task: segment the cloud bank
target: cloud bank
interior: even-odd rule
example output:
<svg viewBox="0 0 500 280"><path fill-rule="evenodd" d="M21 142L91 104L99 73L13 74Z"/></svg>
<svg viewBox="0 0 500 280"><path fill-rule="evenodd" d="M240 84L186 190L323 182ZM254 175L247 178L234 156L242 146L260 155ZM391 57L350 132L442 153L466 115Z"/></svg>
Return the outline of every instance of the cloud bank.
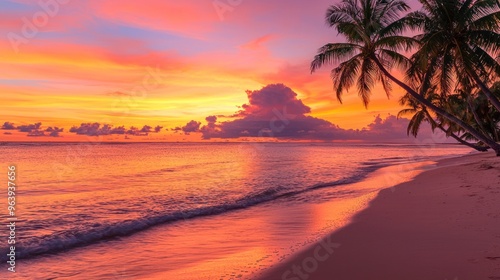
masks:
<svg viewBox="0 0 500 280"><path fill-rule="evenodd" d="M399 119L393 115L389 115L384 118L380 115L374 116L374 121L361 130L344 129L326 120L310 116L311 108L307 106L300 100L292 89L282 84L271 84L259 90L247 91L248 103L242 105L240 110L231 116L232 120L217 123L217 116L210 116L205 119L207 123L203 125L196 121L192 120L183 127L174 129L189 133L197 132L202 134L203 139L217 138L222 139L232 139L246 137L266 137L287 140L318 140L325 141L348 140L388 142L409 142L414 140L406 135L406 130L409 120L404 118ZM434 137L430 129L422 129L419 137Z"/></svg>
<svg viewBox="0 0 500 280"><path fill-rule="evenodd" d="M367 124L363 129L344 129L326 120L311 116L311 108L303 103L298 97L297 93L283 84L270 84L259 90L246 91L248 102L240 106L238 111L229 116L215 115L207 116L203 122L192 120L185 124L168 130L186 135L197 133L205 140L214 139L264 139L268 138L289 141L349 141L411 143L416 143L415 138L407 136L406 131L409 121L405 118L398 118L392 115L376 115L371 123ZM129 136L147 136L152 133L160 133L164 127L146 125L139 127L112 126L108 124L92 123L83 123L78 126L70 127L69 132L79 135L94 136L122 135ZM30 137L60 137L64 128L54 127L42 128L42 122L17 126L13 123L6 121L1 127L5 135L11 134L11 129L26 133ZM434 134L428 126L423 126L419 134L419 139L430 139L434 142L445 142L444 134ZM221 117L225 121L220 121Z"/></svg>
<svg viewBox="0 0 500 280"><path fill-rule="evenodd" d="M41 122L33 123L35 124L21 125L16 127L13 122L4 122L1 128L3 130L17 130L20 132L27 133L27 136L32 137L42 137L46 136L53 137L60 137L60 133L64 131L64 128L54 127L49 127L44 130ZM5 132L4 135L12 135L12 132Z"/></svg>
<svg viewBox="0 0 500 280"><path fill-rule="evenodd" d="M146 136L152 133L159 133L163 127L159 126L153 127L145 124L142 128L138 128L133 126L127 129L123 126L113 127L112 125L96 123L83 123L78 126L73 126L69 131L70 133L74 133L78 135L95 136L120 135Z"/></svg>

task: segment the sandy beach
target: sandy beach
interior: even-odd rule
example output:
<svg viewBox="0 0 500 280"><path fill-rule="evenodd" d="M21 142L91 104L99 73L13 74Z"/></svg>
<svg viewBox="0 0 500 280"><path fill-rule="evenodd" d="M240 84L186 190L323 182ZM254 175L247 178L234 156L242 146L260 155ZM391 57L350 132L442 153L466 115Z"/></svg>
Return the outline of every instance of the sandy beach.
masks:
<svg viewBox="0 0 500 280"><path fill-rule="evenodd" d="M500 279L500 160L492 152L439 161L436 169L424 172L411 181L389 189L382 190L366 209L355 216L349 225L324 237L322 241L311 246L265 272L260 279L281 279L285 280L324 279L348 280L365 279L420 279L460 280L465 279Z"/></svg>

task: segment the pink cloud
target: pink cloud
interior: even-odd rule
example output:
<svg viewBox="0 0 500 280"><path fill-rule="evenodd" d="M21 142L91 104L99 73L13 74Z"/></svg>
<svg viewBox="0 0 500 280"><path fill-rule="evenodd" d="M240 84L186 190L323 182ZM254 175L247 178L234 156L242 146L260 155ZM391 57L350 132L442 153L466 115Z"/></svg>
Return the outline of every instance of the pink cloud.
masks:
<svg viewBox="0 0 500 280"><path fill-rule="evenodd" d="M297 98L297 94L290 88L282 84L271 84L259 90L247 91L249 103L243 105L241 110L234 115L232 120L217 123L217 119L214 115L206 118L207 124L203 126L193 120L181 129L186 133L201 132L204 139L220 138L224 139L245 137L264 138L275 138L289 140L319 140L323 141L342 140L353 140L373 142L414 142L414 139L406 134L406 128L410 120L403 118L399 119L393 115L387 115L384 119L379 115L375 116L373 121L361 130L344 129L328 121L308 115L312 110ZM428 126L424 126L418 138L436 139Z"/></svg>
<svg viewBox="0 0 500 280"><path fill-rule="evenodd" d="M136 1L121 1L118 5L116 1L106 0L90 0L89 4L96 16L115 22L127 25L156 30L162 30L193 37L204 37L204 34L212 29L212 23L217 21L217 15L212 5L211 1L200 1L192 0L174 1L152 0L146 2Z"/></svg>
<svg viewBox="0 0 500 280"><path fill-rule="evenodd" d="M243 49L251 50L255 51L260 49L264 46L263 45L275 38L275 36L270 34L268 34L260 37L250 42L243 45L242 46Z"/></svg>

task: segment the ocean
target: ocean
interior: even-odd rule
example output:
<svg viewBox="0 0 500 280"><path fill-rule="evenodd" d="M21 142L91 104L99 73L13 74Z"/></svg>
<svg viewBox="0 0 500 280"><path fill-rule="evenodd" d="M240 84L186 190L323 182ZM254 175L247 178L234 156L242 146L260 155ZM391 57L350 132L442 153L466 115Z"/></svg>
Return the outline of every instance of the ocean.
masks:
<svg viewBox="0 0 500 280"><path fill-rule="evenodd" d="M455 145L386 145L319 143L134 143L124 144L102 143L3 143L0 147L0 155L5 173L10 163L17 167L16 216L16 274L7 272L6 253L1 254L0 279L23 279L250 279L266 268L282 260L326 234L345 225L353 215L360 211L379 190L410 179L424 169L431 168L435 159L469 154L470 149ZM7 252L7 230L2 230L0 247L2 252ZM4 193L2 219L7 224L7 193Z"/></svg>

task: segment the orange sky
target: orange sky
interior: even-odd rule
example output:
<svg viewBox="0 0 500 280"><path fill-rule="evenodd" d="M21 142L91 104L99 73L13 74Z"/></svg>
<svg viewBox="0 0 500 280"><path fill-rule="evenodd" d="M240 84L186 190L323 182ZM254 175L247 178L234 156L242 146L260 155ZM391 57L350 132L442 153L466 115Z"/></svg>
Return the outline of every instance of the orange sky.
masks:
<svg viewBox="0 0 500 280"><path fill-rule="evenodd" d="M343 106L335 100L328 69L310 75L309 64L318 48L328 42L340 41L335 32L325 26L323 16L327 7L336 1L316 1L309 3L302 1L243 1L238 5L229 5L227 1L165 1L161 0L135 1L88 0L80 1L46 0L43 7L36 1L11 0L1 2L0 45L0 90L2 98L0 105L0 122L13 122L16 126L42 122L43 127L56 126L64 128L64 141L75 136L66 132L72 127L93 122L118 126L162 126L164 131L146 139L165 140L200 139L199 135L181 135L165 129L180 127L192 120L202 122L209 115L230 116L239 110L238 106L249 102L245 90L258 90L269 84L281 83L291 88L311 111L309 115L326 120L345 129L361 129L371 123L376 115L395 115L402 108L396 103L402 91L397 87L389 101L379 86L375 89L369 109L365 109L355 91L345 95ZM16 131L11 134L0 134L0 140L31 140Z"/></svg>

